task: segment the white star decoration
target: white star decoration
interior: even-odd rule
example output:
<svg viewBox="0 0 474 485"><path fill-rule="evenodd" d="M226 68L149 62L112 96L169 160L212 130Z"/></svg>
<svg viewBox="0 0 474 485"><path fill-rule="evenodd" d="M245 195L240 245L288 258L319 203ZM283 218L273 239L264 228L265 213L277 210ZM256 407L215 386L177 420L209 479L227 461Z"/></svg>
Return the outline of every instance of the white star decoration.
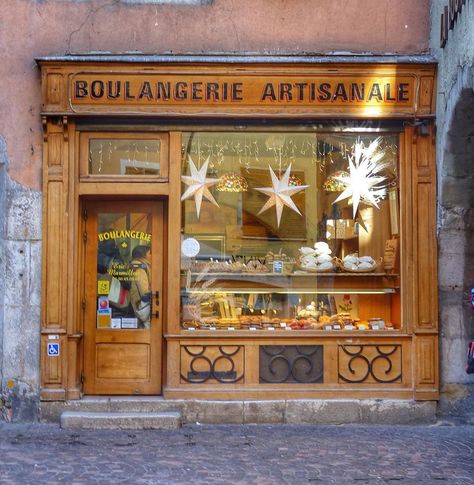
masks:
<svg viewBox="0 0 474 485"><path fill-rule="evenodd" d="M280 180L278 178L270 166L269 167L270 173L272 180L272 187L264 188L256 188L254 189L261 192L270 197L258 214L259 215L274 205L276 206L276 211L278 226L279 228L283 207L285 205L300 215L301 213L291 198L291 196L309 187L309 185L291 186L289 184L289 180L291 168L291 163Z"/></svg>
<svg viewBox="0 0 474 485"><path fill-rule="evenodd" d="M214 178L206 178L209 159L209 157L198 171L191 157L188 157L188 160L191 172L191 176L182 176L181 179L188 187L182 195L181 202L193 196L195 200L196 210L198 219L199 219L202 200L203 196L213 204L218 207L220 207L209 190L209 187L218 183L220 179Z"/></svg>
<svg viewBox="0 0 474 485"><path fill-rule="evenodd" d="M349 156L349 175L341 177L333 177L344 185L345 189L334 202L335 203L352 197L353 213L354 220L358 211L359 203L364 203L378 208L378 202L386 196L386 187L380 185L387 177L376 176L380 171L384 169L386 165L378 163L384 157L384 152L375 153L380 144L381 138L377 138L366 149L362 141L358 141L355 145L351 156Z"/></svg>

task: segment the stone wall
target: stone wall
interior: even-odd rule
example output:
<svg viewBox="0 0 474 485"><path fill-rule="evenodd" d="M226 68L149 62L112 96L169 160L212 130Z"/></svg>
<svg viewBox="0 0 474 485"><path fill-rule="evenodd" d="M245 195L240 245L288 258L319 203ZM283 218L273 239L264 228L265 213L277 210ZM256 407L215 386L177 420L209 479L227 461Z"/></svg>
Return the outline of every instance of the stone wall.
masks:
<svg viewBox="0 0 474 485"><path fill-rule="evenodd" d="M10 179L7 170L8 165L7 149L4 139L0 137L0 276L0 365L0 415L8 421L29 421L37 419L39 399L39 359L41 291L41 194Z"/></svg>
<svg viewBox="0 0 474 485"><path fill-rule="evenodd" d="M0 135L0 417L5 410L5 402L2 396L3 382L3 351L4 345L3 341L4 331L4 311L5 279L4 277L5 273L5 245L4 241L5 233L5 204L6 194L5 185L6 174L8 166L8 162L6 150L6 145L4 140Z"/></svg>
<svg viewBox="0 0 474 485"><path fill-rule="evenodd" d="M468 342L474 339L474 310L470 308L469 296L470 290L474 285L474 0L467 0L449 35L445 48L440 48L440 16L448 0L432 0L431 9L432 26L431 33L431 51L439 61L438 74L437 123L438 128L436 151L438 167L438 224L439 246L439 282L441 390L440 413L464 416L474 415L474 376L467 375L464 369Z"/></svg>

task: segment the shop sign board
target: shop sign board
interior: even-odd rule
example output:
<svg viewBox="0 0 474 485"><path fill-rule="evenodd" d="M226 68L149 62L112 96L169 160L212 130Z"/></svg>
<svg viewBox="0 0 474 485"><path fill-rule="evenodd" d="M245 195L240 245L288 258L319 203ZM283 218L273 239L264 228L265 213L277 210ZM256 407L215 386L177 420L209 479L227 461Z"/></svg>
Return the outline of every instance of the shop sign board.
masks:
<svg viewBox="0 0 474 485"><path fill-rule="evenodd" d="M72 79L71 93L72 104L76 106L94 104L139 105L182 105L186 106L199 104L224 105L266 106L276 104L301 106L324 105L343 106L349 103L376 106L380 104L391 104L412 105L414 96L414 77L410 76L399 77L391 76L372 77L358 76L277 76L267 77L245 76L234 78L230 76L172 75L152 75L130 76L119 74L79 74Z"/></svg>
<svg viewBox="0 0 474 485"><path fill-rule="evenodd" d="M90 114L180 115L213 116L289 116L325 117L333 115L360 116L374 118L388 116L421 116L434 114L434 63L415 67L409 64L306 64L298 66L272 65L216 65L211 68L202 65L126 64L101 65L92 63L86 66L77 63L57 64L52 61L41 61L44 91L43 114L63 113Z"/></svg>

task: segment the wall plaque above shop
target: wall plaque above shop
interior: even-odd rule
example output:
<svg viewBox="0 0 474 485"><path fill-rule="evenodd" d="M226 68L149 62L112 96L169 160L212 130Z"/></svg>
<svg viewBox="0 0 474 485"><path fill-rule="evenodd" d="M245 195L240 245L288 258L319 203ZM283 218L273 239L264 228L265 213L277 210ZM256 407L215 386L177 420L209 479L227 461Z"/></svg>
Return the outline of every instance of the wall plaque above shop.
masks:
<svg viewBox="0 0 474 485"><path fill-rule="evenodd" d="M409 65L336 65L299 66L292 69L279 66L204 67L199 65L173 66L152 65L146 70L140 65L134 70L130 65L88 66L63 63L61 67L44 66L43 72L46 82L44 112L99 113L126 113L212 116L220 114L249 115L249 108L255 116L274 114L290 116L299 115L316 117L331 114L361 115L375 117L391 114L395 116L425 115L434 113L433 99L434 67L430 65L415 69Z"/></svg>

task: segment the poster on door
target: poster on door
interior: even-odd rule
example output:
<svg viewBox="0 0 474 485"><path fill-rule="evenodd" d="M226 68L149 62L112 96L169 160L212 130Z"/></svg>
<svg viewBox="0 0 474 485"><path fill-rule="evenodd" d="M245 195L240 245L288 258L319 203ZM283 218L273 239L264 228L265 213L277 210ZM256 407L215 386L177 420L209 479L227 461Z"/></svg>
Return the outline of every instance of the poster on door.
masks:
<svg viewBox="0 0 474 485"><path fill-rule="evenodd" d="M151 245L150 218L148 214L129 213L125 214L108 214L99 214L99 228L97 240L97 328L106 329L145 329L150 327L151 321Z"/></svg>

